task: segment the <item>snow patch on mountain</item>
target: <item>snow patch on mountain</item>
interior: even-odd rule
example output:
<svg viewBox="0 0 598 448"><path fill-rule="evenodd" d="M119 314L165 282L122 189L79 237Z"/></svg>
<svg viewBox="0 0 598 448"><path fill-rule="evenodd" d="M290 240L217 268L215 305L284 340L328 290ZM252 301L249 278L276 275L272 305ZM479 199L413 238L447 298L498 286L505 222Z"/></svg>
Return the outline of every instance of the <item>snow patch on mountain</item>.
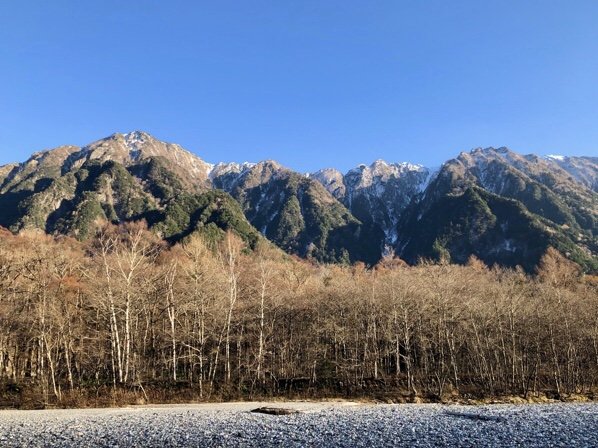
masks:
<svg viewBox="0 0 598 448"><path fill-rule="evenodd" d="M123 135L125 145L128 150L130 161L134 162L138 161L141 157L143 148L145 146L147 139L145 138L147 134L145 134L140 131L134 131Z"/></svg>
<svg viewBox="0 0 598 448"><path fill-rule="evenodd" d="M546 155L545 157L547 160L554 161L564 162L566 158L565 156L557 155Z"/></svg>
<svg viewBox="0 0 598 448"><path fill-rule="evenodd" d="M228 163L220 162L219 164L213 165L209 173L209 178L213 180L214 179L220 176L230 174L238 174L240 175L254 167L256 165L255 163L245 162L241 164L234 162Z"/></svg>

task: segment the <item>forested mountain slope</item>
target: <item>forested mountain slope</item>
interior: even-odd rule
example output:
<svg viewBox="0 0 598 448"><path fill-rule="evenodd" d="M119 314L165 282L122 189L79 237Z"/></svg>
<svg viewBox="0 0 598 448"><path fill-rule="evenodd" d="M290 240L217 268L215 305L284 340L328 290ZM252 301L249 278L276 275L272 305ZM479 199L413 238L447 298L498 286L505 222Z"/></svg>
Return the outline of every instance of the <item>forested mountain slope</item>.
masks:
<svg viewBox="0 0 598 448"><path fill-rule="evenodd" d="M33 154L26 162L0 166L0 224L14 232L35 228L51 234L65 234L84 240L89 234L90 223L99 218L117 223L145 219L154 232L173 243L195 231L216 235L232 228L253 246L263 236L287 252L325 262L375 264L388 249L412 264L421 259L463 263L473 254L488 264L521 265L531 273L550 245L589 272L598 270L598 158L521 155L504 148L475 149L448 161L435 170L407 163L388 163L379 159L369 166L363 164L343 175L332 167L307 175L297 173L271 160L255 163L209 163L175 144L164 143L143 132L115 134L83 147L66 146Z"/></svg>

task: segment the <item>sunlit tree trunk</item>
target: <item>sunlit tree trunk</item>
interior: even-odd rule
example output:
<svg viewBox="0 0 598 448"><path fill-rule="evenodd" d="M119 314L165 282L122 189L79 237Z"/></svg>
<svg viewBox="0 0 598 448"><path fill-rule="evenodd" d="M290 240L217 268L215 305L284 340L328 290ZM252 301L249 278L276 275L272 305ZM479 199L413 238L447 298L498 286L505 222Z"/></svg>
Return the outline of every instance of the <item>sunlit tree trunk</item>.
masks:
<svg viewBox="0 0 598 448"><path fill-rule="evenodd" d="M174 282L177 270L177 264L175 260L169 267L165 276L167 303L167 312L170 325L172 356L172 380L177 381L177 355L176 332L176 314L175 303Z"/></svg>
<svg viewBox="0 0 598 448"><path fill-rule="evenodd" d="M238 268L239 258L242 247L242 241L229 230L226 235L220 250L220 257L223 270L226 274L228 281L228 306L226 315L225 330L225 377L228 384L231 379L231 368L230 349L231 325L233 312L238 296L238 279L239 275Z"/></svg>

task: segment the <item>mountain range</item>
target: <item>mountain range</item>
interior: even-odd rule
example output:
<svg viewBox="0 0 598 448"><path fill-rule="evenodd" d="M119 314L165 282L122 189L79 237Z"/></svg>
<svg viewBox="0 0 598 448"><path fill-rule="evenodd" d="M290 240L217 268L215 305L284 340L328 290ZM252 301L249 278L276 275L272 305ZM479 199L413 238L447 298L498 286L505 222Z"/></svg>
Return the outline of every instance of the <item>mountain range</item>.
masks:
<svg viewBox="0 0 598 448"><path fill-rule="evenodd" d="M142 131L116 134L82 147L66 146L33 154L27 161L0 167L0 225L14 232L30 229L87 239L97 218L117 222L145 219L152 230L169 242L177 242L196 230L213 239L230 228L239 234L251 248L264 237L288 253L322 262L375 264L385 254L393 253L412 265L423 259L444 262L466 263L472 255L490 265L519 266L532 273L544 252L551 246L589 272L598 271L598 157L524 156L504 148L480 148L465 152L433 169L407 163L388 163L379 159L369 166L361 165L344 174L330 167L310 174L297 173L271 160L254 163L208 163L175 144L162 142Z"/></svg>

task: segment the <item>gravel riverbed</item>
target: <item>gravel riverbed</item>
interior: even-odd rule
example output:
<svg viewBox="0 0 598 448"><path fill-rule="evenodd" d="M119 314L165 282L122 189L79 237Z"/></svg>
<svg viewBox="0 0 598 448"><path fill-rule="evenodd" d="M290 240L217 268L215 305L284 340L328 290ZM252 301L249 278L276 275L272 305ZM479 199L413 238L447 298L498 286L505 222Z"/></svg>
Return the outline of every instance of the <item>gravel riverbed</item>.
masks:
<svg viewBox="0 0 598 448"><path fill-rule="evenodd" d="M273 446L296 447L479 447L598 447L598 403L465 406L425 405L361 405L346 403L291 402L287 403L231 403L216 405L151 406L108 409L23 411L0 410L0 447L268 447ZM301 413L278 416L249 412L262 406L296 409Z"/></svg>

